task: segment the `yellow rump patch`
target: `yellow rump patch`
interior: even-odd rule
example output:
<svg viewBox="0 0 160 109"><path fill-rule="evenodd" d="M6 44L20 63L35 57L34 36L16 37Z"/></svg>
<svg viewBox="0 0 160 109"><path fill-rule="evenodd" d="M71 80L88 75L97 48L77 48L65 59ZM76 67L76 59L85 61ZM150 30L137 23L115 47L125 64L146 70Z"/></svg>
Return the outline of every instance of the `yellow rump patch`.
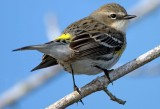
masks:
<svg viewBox="0 0 160 109"><path fill-rule="evenodd" d="M72 38L71 34L67 33L68 34L63 34L57 38L55 39L58 40L70 40Z"/></svg>

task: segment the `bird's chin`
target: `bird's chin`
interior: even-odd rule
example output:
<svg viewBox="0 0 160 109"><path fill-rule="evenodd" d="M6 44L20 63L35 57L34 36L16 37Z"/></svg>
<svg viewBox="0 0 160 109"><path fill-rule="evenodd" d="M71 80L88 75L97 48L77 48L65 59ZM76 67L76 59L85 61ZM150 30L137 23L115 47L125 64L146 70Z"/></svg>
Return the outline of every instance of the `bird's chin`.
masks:
<svg viewBox="0 0 160 109"><path fill-rule="evenodd" d="M113 23L112 23L111 27L116 29L117 30L122 31L120 32L125 32L128 25L128 21L126 20L119 20L121 21L117 21Z"/></svg>

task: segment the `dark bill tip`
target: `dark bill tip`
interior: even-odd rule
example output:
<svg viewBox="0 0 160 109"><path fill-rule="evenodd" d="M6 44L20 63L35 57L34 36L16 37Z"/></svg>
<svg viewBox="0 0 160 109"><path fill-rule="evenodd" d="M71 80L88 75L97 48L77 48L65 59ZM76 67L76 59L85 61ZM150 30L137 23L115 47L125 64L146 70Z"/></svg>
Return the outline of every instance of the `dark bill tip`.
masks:
<svg viewBox="0 0 160 109"><path fill-rule="evenodd" d="M17 49L12 50L12 52L16 51L20 51L22 49L19 48Z"/></svg>
<svg viewBox="0 0 160 109"><path fill-rule="evenodd" d="M128 20L136 17L136 15L127 15L123 17L125 18L123 19Z"/></svg>

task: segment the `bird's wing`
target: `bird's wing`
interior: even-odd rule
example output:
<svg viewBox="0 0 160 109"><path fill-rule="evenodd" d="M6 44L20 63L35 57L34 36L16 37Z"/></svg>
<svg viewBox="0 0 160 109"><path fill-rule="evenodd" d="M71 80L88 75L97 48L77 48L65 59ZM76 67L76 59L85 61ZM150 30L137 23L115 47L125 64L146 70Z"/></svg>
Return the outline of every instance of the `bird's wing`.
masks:
<svg viewBox="0 0 160 109"><path fill-rule="evenodd" d="M76 31L75 33L75 37L71 40L69 47L74 50L75 50L75 54L79 54L81 56L85 56L90 55L88 56L94 55L92 56L99 55L103 55L108 54L114 51L121 49L124 43L124 39L123 34L111 28L104 26L106 25L100 24L96 24L92 25L91 23L92 26L87 26L89 27L84 29L79 27ZM100 26L100 28L96 29L95 28L97 27L92 27L95 26Z"/></svg>

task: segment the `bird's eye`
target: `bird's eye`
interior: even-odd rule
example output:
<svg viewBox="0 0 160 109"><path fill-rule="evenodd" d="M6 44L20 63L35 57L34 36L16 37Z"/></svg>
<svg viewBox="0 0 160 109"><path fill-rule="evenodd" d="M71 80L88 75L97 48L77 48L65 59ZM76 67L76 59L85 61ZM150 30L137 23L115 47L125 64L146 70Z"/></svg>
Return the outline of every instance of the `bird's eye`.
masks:
<svg viewBox="0 0 160 109"><path fill-rule="evenodd" d="M112 14L109 16L113 19L117 18L116 17L116 14Z"/></svg>

